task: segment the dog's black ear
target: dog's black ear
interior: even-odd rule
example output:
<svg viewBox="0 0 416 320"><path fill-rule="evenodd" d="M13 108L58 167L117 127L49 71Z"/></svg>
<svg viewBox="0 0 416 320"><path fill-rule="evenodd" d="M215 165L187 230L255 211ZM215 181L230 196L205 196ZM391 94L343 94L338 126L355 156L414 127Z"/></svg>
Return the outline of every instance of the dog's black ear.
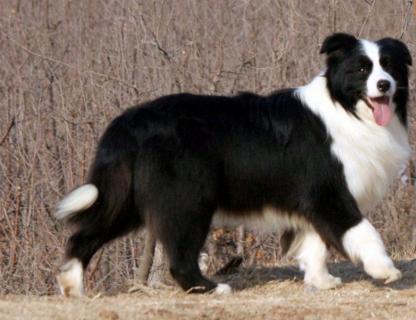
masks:
<svg viewBox="0 0 416 320"><path fill-rule="evenodd" d="M407 64L408 66L412 65L412 58L410 52L408 48L402 41L395 39L387 37L382 39L376 42L382 47L385 47L390 49L395 55L399 55L400 60Z"/></svg>
<svg viewBox="0 0 416 320"><path fill-rule="evenodd" d="M320 52L321 54L325 53L329 55L337 51L345 51L351 48L356 44L358 40L353 36L345 33L336 33L332 35L327 37L324 41L321 48Z"/></svg>

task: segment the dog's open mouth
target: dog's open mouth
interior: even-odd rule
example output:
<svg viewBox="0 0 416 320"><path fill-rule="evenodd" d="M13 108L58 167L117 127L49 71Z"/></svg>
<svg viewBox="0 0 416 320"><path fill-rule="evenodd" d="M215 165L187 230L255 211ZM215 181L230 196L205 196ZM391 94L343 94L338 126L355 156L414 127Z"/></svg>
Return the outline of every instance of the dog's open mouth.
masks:
<svg viewBox="0 0 416 320"><path fill-rule="evenodd" d="M365 97L364 100L367 104L368 107L372 110L375 122L379 125L382 126L387 126L391 119L393 115L390 104L390 98L387 96L384 96L380 97L375 97L373 98L369 97Z"/></svg>

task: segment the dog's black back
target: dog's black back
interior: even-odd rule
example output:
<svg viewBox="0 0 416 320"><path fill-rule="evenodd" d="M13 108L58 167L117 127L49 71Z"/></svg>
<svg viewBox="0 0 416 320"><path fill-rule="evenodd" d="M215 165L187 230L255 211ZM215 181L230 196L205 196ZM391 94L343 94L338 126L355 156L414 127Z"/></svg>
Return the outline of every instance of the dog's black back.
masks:
<svg viewBox="0 0 416 320"><path fill-rule="evenodd" d="M355 210L355 203L346 186L341 164L330 153L330 139L321 120L310 111L293 95L293 91L287 90L267 97L245 94L234 97L197 96L188 94L172 95L128 110L112 122L101 139L88 181L99 189L99 197L92 207L72 217L70 221L78 223L81 230L70 239L69 255L79 257L85 266L98 246L133 229L145 225L161 240L169 255L173 274L185 290L198 286L205 286L204 291L213 289L215 285L202 277L196 264L199 252L204 243L214 214L220 210L232 216L247 216L261 212L266 206L289 214L302 215L318 229L324 229L322 234L329 243L342 250L336 231L357 223L360 218L358 210L356 216L346 216L343 227L334 226L324 212L317 214L316 210L322 203L339 198L346 199ZM325 232L327 227L335 231L330 233Z"/></svg>

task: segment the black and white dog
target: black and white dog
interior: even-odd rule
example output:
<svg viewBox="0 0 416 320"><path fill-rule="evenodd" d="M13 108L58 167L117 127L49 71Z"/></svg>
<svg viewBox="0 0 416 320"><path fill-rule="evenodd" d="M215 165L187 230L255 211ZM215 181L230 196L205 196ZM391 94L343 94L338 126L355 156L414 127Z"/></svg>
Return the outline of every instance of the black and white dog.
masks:
<svg viewBox="0 0 416 320"><path fill-rule="evenodd" d="M329 245L356 262L361 262L367 274L388 283L402 277L387 254L379 234L362 214L379 201L410 155L407 135L408 67L411 63L410 53L402 42L387 37L375 42L357 39L348 34L334 34L324 41L320 52L327 55L326 71L302 87L279 91L267 96L245 93L233 97L178 94L163 97L128 110L112 121L102 137L86 184L71 192L58 205L56 216L76 224L78 228L67 243L65 262L57 278L63 295L76 296L83 294L83 272L95 252L104 244L133 230L146 226L163 245L169 258L171 274L183 289L198 292L230 293L232 288L225 284L216 284L203 276L198 265L198 256L212 224L246 224L272 230L283 229L284 247L299 260L307 284L322 289L332 288L341 283L340 279L329 275L326 264Z"/></svg>

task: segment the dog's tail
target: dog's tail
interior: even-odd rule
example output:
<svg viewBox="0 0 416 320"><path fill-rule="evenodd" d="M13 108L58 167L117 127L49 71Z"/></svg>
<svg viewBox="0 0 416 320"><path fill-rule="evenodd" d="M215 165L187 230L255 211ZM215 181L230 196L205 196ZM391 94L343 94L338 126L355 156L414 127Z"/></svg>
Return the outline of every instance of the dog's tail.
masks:
<svg viewBox="0 0 416 320"><path fill-rule="evenodd" d="M55 213L55 217L60 220L63 219L68 219L72 216L91 207L98 198L98 190L96 186L92 184L86 184L76 189L64 197L59 203L56 209Z"/></svg>
<svg viewBox="0 0 416 320"><path fill-rule="evenodd" d="M89 174L88 183L69 193L58 205L55 214L56 218L63 219L72 224L77 224L81 229L102 230L107 230L115 226L120 229L127 228L126 225L132 228L140 224L141 220L138 210L135 206L133 177L136 158L139 149L137 141L128 128L121 116L112 122L102 137L97 149L97 153Z"/></svg>

